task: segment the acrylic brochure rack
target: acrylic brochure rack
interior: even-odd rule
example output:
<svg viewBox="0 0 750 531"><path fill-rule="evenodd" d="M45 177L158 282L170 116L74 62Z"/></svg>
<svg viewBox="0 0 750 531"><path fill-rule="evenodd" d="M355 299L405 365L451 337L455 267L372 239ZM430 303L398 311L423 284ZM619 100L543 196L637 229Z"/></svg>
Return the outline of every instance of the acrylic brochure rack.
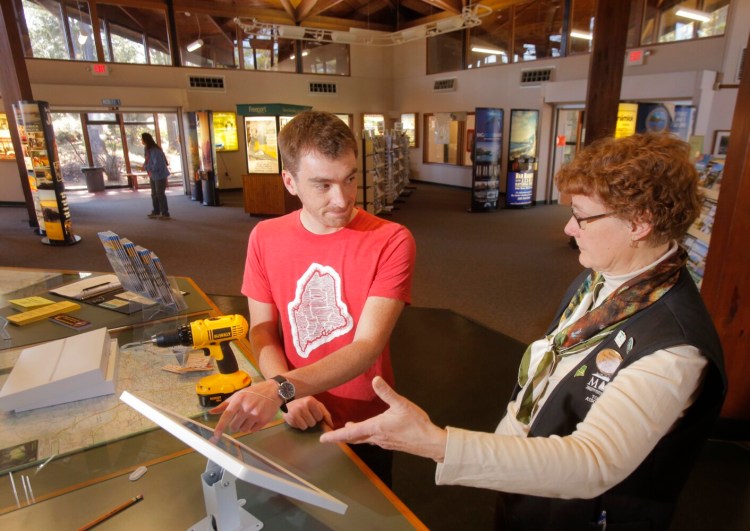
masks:
<svg viewBox="0 0 750 531"><path fill-rule="evenodd" d="M124 304L140 304L144 313L144 319L150 320L162 313L169 315L177 313L186 309L187 305L175 280L168 278L161 262L155 253L120 236L111 231L97 233L103 245L108 259L123 288L139 296L156 303L151 305L145 304L140 300L124 301Z"/></svg>

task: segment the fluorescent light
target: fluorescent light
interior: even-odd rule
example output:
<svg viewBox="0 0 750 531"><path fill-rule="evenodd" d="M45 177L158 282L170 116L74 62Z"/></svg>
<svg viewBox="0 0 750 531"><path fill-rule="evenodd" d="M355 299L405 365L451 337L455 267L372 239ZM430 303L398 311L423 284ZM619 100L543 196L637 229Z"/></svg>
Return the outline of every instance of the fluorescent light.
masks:
<svg viewBox="0 0 750 531"><path fill-rule="evenodd" d="M306 28L297 26L279 25L277 28L278 33L281 37L295 39L299 39L305 37Z"/></svg>
<svg viewBox="0 0 750 531"><path fill-rule="evenodd" d="M703 22L709 22L711 18L710 15L704 12L692 9L686 8L679 8L676 12L676 16L698 21Z"/></svg>
<svg viewBox="0 0 750 531"><path fill-rule="evenodd" d="M574 38L578 38L587 40L592 41L593 37L592 33L578 30L573 30L570 32L570 36Z"/></svg>
<svg viewBox="0 0 750 531"><path fill-rule="evenodd" d="M203 40L199 38L199 39L190 43L186 46L186 48L188 52L192 52L202 47L204 44Z"/></svg>
<svg viewBox="0 0 750 531"><path fill-rule="evenodd" d="M496 55L506 55L506 52L503 51L498 49L494 49L475 46L471 48L472 52L489 54Z"/></svg>

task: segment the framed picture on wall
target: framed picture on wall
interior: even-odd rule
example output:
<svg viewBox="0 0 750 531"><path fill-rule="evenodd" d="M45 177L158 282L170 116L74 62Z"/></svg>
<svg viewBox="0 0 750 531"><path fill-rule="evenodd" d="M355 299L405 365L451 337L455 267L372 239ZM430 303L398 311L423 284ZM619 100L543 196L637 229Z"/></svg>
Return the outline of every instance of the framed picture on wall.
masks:
<svg viewBox="0 0 750 531"><path fill-rule="evenodd" d="M721 155L727 155L728 146L730 135L730 131L721 130L717 130L715 134L713 147L712 154Z"/></svg>

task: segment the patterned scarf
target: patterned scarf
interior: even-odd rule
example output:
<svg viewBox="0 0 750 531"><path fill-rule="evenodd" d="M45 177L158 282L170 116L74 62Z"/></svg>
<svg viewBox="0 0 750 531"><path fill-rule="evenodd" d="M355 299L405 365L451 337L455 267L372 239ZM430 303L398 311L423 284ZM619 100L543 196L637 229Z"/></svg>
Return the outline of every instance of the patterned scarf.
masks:
<svg viewBox="0 0 750 531"><path fill-rule="evenodd" d="M519 368L518 383L522 388L531 378L531 382L525 390L517 416L517 420L528 425L539 401L546 391L549 376L561 358L583 351L598 343L626 319L656 302L676 284L681 269L686 262L687 254L683 248L679 247L677 252L641 274L626 282L607 297L603 303L564 328L551 339L550 349L545 352L533 375L528 374L531 355L531 345L526 349ZM590 304L596 300L596 295L605 281L601 274L592 272L581 285L562 315L560 324L566 321L589 292L595 292Z"/></svg>

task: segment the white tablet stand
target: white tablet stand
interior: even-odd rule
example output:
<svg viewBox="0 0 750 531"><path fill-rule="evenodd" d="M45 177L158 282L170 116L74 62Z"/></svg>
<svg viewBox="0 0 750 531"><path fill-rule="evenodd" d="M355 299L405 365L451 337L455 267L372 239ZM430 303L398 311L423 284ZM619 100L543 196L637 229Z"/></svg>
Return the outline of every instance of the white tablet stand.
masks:
<svg viewBox="0 0 750 531"><path fill-rule="evenodd" d="M261 529L264 525L244 508L245 500L237 500L236 479L265 488L286 496L330 510L343 515L348 508L346 504L309 483L263 455L225 434L216 441L211 428L167 410L151 402L139 398L125 391L120 399L209 459L201 480L207 516L191 527L189 531L245 531Z"/></svg>

